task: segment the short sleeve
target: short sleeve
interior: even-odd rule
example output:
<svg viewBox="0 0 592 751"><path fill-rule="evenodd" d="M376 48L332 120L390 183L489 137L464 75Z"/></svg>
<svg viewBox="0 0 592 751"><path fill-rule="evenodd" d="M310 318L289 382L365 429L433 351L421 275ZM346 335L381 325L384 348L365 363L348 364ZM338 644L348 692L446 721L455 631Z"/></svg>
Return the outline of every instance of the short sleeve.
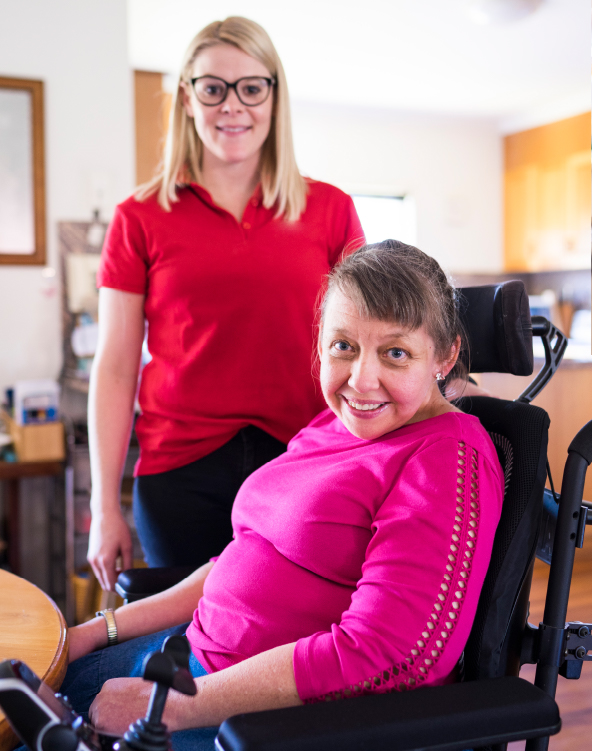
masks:
<svg viewBox="0 0 592 751"><path fill-rule="evenodd" d="M107 232L101 255L101 259L97 277L97 287L106 287L139 294L146 294L148 269L149 264L146 243L145 233L140 220L132 213L130 206L135 199L130 199L116 208L114 216Z"/></svg>
<svg viewBox="0 0 592 751"><path fill-rule="evenodd" d="M334 228L335 232L333 240L333 247L329 259L331 268L337 264L341 259L360 247L365 243L365 236L351 196L344 193L342 202L339 208L338 216L334 224Z"/></svg>
<svg viewBox="0 0 592 751"><path fill-rule="evenodd" d="M444 438L423 449L410 460L377 512L372 525L373 535L368 546L362 573L348 609L330 631L318 633L297 642L294 654L294 669L298 693L305 702L332 699L368 693L404 690L423 684L436 685L450 681L469 634L489 561L496 527L499 520L503 492L500 470L467 444L454 438Z"/></svg>

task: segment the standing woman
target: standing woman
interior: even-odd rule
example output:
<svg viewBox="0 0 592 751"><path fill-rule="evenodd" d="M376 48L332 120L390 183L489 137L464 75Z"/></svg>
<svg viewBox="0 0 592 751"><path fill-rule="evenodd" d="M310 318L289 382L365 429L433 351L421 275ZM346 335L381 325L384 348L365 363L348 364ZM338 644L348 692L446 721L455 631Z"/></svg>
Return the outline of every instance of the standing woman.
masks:
<svg viewBox="0 0 592 751"><path fill-rule="evenodd" d="M191 42L183 62L161 174L118 206L107 236L98 275L100 332L89 393L89 425L92 479L92 518L88 558L104 590L114 589L117 556L121 556L124 569L131 566L132 539L120 508L120 483L131 430L142 344L146 327L151 360L143 370L138 397L141 411L135 425L141 451L134 486L134 519L149 566L199 565L221 552L232 536L230 513L237 490L249 474L284 451L286 443L325 406L311 376L314 306L323 278L345 250L362 245L363 235L351 198L333 186L301 177L294 158L286 80L279 58L266 32L256 23L238 16L208 25Z"/></svg>

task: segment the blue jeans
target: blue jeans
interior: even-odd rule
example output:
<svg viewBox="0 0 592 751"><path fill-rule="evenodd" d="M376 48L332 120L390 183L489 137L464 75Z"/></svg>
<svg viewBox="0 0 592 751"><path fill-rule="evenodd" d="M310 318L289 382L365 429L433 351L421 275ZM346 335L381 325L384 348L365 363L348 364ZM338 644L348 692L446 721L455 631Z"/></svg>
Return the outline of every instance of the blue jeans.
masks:
<svg viewBox="0 0 592 751"><path fill-rule="evenodd" d="M141 677L143 660L148 653L159 650L165 638L173 634L184 634L189 624L184 624L157 633L142 637L94 652L75 661L69 666L60 692L68 697L75 712L84 716L88 721L88 711L93 700L107 679L119 677ZM172 741L173 751L213 751L218 727L206 727L172 733ZM193 677L206 676L206 671L192 653L190 658L189 669Z"/></svg>

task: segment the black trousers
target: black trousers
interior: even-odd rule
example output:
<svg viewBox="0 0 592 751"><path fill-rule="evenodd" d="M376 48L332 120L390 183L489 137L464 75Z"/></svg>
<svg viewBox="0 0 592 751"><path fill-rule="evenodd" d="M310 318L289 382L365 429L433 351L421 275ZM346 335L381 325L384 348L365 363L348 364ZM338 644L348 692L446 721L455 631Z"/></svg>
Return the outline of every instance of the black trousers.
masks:
<svg viewBox="0 0 592 751"><path fill-rule="evenodd" d="M238 489L251 473L286 450L286 445L253 425L242 429L227 443L209 455L182 467L162 473L139 476L134 483L133 504L134 520L147 563L150 567L169 566L199 566L220 553L232 538L231 511Z"/></svg>

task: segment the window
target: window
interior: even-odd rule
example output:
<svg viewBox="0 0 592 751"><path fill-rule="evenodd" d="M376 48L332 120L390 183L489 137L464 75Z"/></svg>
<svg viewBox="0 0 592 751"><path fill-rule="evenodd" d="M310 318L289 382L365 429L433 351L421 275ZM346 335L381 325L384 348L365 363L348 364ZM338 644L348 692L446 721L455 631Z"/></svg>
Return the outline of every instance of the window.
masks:
<svg viewBox="0 0 592 751"><path fill-rule="evenodd" d="M354 192L352 197L368 243L373 243L388 239L394 239L411 244L417 243L415 200L408 196L368 195L358 194Z"/></svg>

